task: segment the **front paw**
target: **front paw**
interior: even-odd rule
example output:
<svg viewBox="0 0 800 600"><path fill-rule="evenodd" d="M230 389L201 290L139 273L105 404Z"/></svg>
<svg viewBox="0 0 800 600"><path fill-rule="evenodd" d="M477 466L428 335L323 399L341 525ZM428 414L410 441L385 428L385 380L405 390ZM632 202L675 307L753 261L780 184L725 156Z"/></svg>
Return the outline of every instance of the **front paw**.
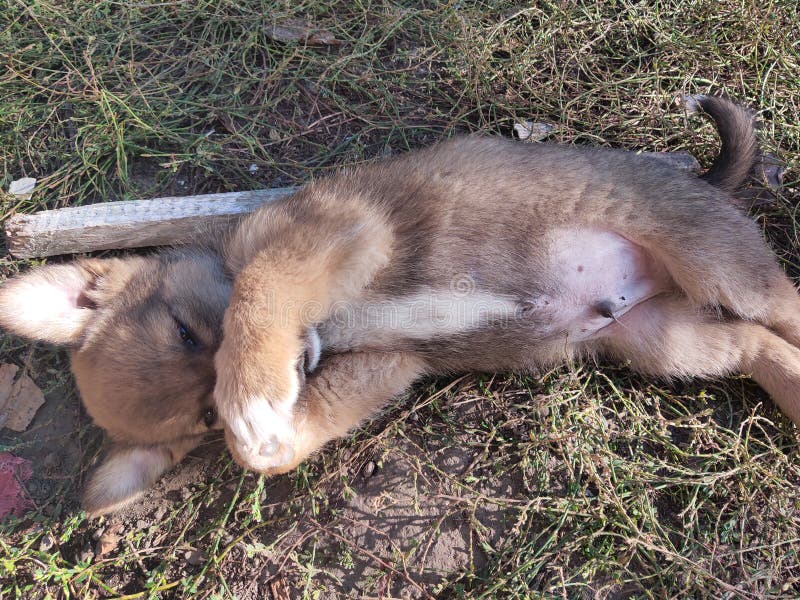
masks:
<svg viewBox="0 0 800 600"><path fill-rule="evenodd" d="M295 432L293 423L296 403L300 388L299 378L292 364L281 365L265 359L255 360L253 355L242 353L225 339L215 358L217 378L214 394L217 412L224 427L229 448L238 462L248 468L262 473L293 461Z"/></svg>
<svg viewBox="0 0 800 600"><path fill-rule="evenodd" d="M266 399L256 397L239 404L237 410L220 410L220 415L225 424L225 438L230 451L239 464L249 469L262 473L271 472L293 463L295 458L294 443L296 435L294 428L292 415L278 410Z"/></svg>
<svg viewBox="0 0 800 600"><path fill-rule="evenodd" d="M302 328L291 323L264 321L260 312L244 301L232 302L225 314L223 339L215 356L215 369L217 376L214 397L218 414L224 426L229 447L237 461L247 468L262 472L277 468L293 461L295 433L293 425L297 400L302 386L302 369L298 368L298 357L303 356Z"/></svg>

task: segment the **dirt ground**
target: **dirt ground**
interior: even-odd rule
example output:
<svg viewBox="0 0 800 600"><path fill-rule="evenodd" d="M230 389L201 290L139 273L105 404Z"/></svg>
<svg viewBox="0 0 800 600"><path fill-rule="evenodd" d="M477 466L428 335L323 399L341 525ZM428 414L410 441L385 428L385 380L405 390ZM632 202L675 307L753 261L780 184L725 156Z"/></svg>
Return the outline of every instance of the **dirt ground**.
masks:
<svg viewBox="0 0 800 600"><path fill-rule="evenodd" d="M334 499L334 506L327 506L328 518L306 511L298 513L289 535L265 528L258 534L263 548L271 544L270 534L281 533L281 540L268 551L254 552L244 540L233 544L226 560L233 567L231 592L240 600L268 598L277 574L283 573L287 557L299 547L312 545L321 565L314 574L315 598L353 598L376 597L425 598L442 581L458 572L479 572L487 566L485 549L498 547L506 530L515 525L514 509L527 501L520 474L495 476L474 467L484 452L470 448L466 433L450 439L430 438L412 430L400 435L391 435L354 455L345 449L348 486L328 485L325 491L327 499ZM74 512L79 509L81 477L89 468L103 437L100 431L92 428L71 391L57 388L47 394L47 401L25 433L13 434L4 429L0 442L32 462L34 475L26 484L26 490L37 504L59 499L52 511ZM93 559L99 536L110 530L121 536L132 530L156 531L170 512L214 480L220 457L227 455L223 440L213 440L193 453L134 504L88 528L89 539L82 539L62 550L75 552L75 559ZM281 511L295 493L289 477L279 477L268 481L258 495L264 521ZM230 503L236 485L229 480L203 510L214 514ZM175 575L186 575L205 552L202 544L184 553ZM475 402L461 405L452 417L474 422L481 417ZM110 585L136 588L137 576L132 572L107 581ZM462 478L469 472L477 481L466 489ZM231 467L249 483L256 478ZM226 533L224 543L233 543L233 535Z"/></svg>
<svg viewBox="0 0 800 600"><path fill-rule="evenodd" d="M17 364L44 390L47 401L24 434L0 430L0 450L31 460L34 476L24 484L36 506L21 519L0 521L0 598L235 599L423 598L485 600L671 598L774 600L800 597L800 433L746 377L671 385L633 374L622 365L587 362L536 375L467 375L422 382L376 418L287 475L263 479L234 465L220 439L207 441L130 507L113 516L89 520L80 508L80 492L103 451L103 438L80 407L64 351L0 334L0 361ZM465 131L510 136L518 122L529 120L555 125L547 141L648 151L689 151L706 167L719 146L710 124L688 118L672 104L677 94L723 91L760 111L762 144L786 163L782 187L767 204L744 202L791 277L800 277L798 203L800 199L800 55L797 44L798 2L791 0L760 3L725 0L641 2L423 2L365 1L103 2L39 0L0 7L0 224L12 214L103 201L299 185L341 166L404 152ZM297 34L304 36L312 25L335 43L276 39L276 23ZM24 201L5 193L12 179L37 177L36 193ZM15 260L0 249L0 282L38 262Z"/></svg>

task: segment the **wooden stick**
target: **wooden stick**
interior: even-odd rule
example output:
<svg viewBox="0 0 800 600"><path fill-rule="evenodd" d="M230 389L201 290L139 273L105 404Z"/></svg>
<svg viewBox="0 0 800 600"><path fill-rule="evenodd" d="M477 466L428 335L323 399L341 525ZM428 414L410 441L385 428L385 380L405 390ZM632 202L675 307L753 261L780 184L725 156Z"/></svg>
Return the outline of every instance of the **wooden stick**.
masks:
<svg viewBox="0 0 800 600"><path fill-rule="evenodd" d="M212 226L225 223L254 210L263 203L276 201L294 192L299 188L277 188L251 191L101 203L13 216L6 221L5 228L7 248L17 258L30 258L113 249L159 246L194 241ZM698 172L699 166L695 158L685 152L672 153L644 153L665 161L678 170Z"/></svg>
<svg viewBox="0 0 800 600"><path fill-rule="evenodd" d="M294 192L298 188L277 188L262 190L140 200L108 202L13 216L6 221L5 230L8 251L17 258L30 258L102 250L166 245L194 241L197 235L217 224L222 224L254 210L263 203L275 201Z"/></svg>

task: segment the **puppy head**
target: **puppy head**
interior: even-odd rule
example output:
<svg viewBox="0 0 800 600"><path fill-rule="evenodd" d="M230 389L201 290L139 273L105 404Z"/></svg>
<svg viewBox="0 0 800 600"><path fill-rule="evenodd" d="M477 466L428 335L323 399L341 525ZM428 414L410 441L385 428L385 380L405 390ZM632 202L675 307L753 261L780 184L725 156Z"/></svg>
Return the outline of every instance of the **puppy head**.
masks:
<svg viewBox="0 0 800 600"><path fill-rule="evenodd" d="M113 441L110 452L89 483L85 503L87 510L100 515L134 498L187 453L210 429L218 427L212 397L215 381L213 358L221 340L221 325L231 288L216 254L207 250L179 249L148 257L82 260L69 264L42 267L0 285L0 327L24 337L68 346L75 380L88 413Z"/></svg>

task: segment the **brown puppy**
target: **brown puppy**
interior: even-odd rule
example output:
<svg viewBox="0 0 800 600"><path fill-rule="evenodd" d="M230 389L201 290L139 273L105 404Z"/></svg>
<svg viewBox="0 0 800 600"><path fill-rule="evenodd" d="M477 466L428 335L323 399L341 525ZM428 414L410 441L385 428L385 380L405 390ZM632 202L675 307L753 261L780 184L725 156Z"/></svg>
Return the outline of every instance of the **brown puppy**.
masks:
<svg viewBox="0 0 800 600"><path fill-rule="evenodd" d="M110 455L91 480L84 503L90 512L105 512L134 497L199 442L207 429L224 425L231 452L245 466L269 473L289 470L327 441L345 433L424 373L464 370L531 369L590 352L628 360L642 372L669 377L715 376L738 371L752 373L793 420L800 420L795 394L800 383L799 306L795 290L776 265L753 223L731 206L724 191L737 188L755 160L755 138L750 114L727 101L709 96L694 99L714 118L724 143L722 152L705 181L674 171L652 159L621 151L516 143L484 138L463 138L311 184L292 197L245 218L218 251L196 248L172 250L148 257L86 261L40 268L0 288L0 325L21 335L70 346L73 370L87 410L114 442ZM715 309L722 306L738 318L720 321ZM309 379L322 353L328 355Z"/></svg>

